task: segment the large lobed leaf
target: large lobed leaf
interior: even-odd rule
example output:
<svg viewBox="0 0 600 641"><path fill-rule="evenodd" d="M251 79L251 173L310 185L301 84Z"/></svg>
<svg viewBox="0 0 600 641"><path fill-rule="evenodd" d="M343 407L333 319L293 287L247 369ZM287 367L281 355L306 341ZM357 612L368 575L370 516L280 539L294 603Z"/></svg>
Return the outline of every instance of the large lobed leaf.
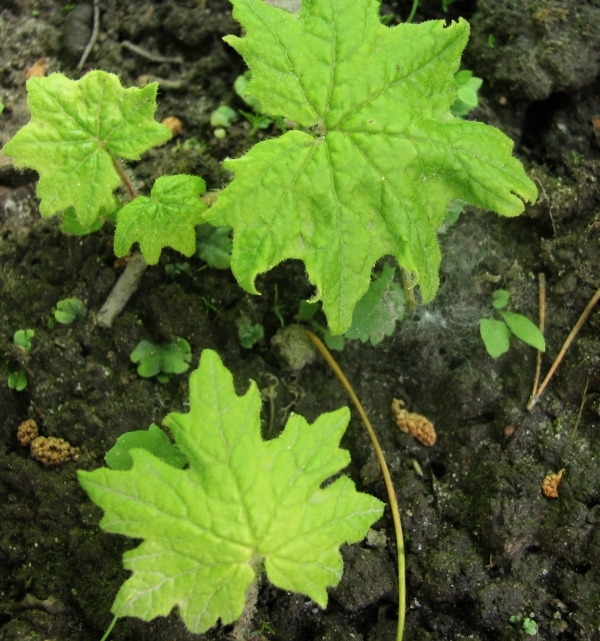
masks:
<svg viewBox="0 0 600 641"><path fill-rule="evenodd" d="M40 211L43 216L51 216L73 207L79 222L85 227L93 225L100 216L113 213L118 206L113 192L122 183L113 163L113 157L137 161L143 152L168 140L173 135L167 128L155 121L157 83L151 83L143 88L123 89L116 75L100 71L93 71L74 82L58 72L46 77L33 77L27 81L28 104L32 120L16 134L4 147L4 154L14 157L15 166L35 169L40 175L36 193L41 200Z"/></svg>
<svg viewBox="0 0 600 641"><path fill-rule="evenodd" d="M244 38L229 36L224 39L243 55L253 74L246 93L260 101L263 112L287 117L310 131L291 131L277 139L259 143L242 158L224 163L236 175L207 216L208 221L235 229L231 266L241 286L256 294L255 278L288 257L302 259L322 301L333 334L343 333L350 325L354 306L368 289L372 267L379 257L391 253L405 269L417 272L424 302L430 300L437 290L440 251L436 235L449 201L458 198L506 216L516 216L524 210L523 200L534 201L538 192L518 161L511 156L513 142L493 127L454 118L449 109L458 94L454 76L468 38L469 26L463 19L446 27L443 20L385 27L379 21L379 0L304 0L299 14L291 14L256 0L233 0L234 16L248 32Z"/></svg>
<svg viewBox="0 0 600 641"><path fill-rule="evenodd" d="M352 481L343 475L321 490L322 483L349 463L349 454L338 446L349 419L348 408L321 415L311 426L299 415L292 415L280 437L264 442L260 433L260 394L254 382L241 398L235 394L232 377L215 352L204 350L198 369L190 377L190 413L170 413L164 422L174 434L178 447L189 460L189 470L175 469L143 449L130 450L134 465L130 471L99 470L79 473L79 480L92 499L106 511L100 525L107 531L145 540L139 546L124 555L124 566L133 573L120 590L111 611L118 616L135 616L145 620L168 614L176 604L190 632L203 632L220 620L225 624L235 621L243 610L246 590L253 581L257 565L263 560L268 578L275 586L305 594L324 607L327 602L326 587L336 585L342 575L341 543L361 541L371 524L382 515L383 504L371 496L357 492Z"/></svg>

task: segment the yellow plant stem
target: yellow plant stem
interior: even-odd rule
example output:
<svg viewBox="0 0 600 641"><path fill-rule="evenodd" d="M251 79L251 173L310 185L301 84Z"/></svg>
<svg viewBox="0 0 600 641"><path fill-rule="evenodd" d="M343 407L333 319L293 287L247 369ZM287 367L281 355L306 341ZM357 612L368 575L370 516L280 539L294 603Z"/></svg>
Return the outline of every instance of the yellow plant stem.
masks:
<svg viewBox="0 0 600 641"><path fill-rule="evenodd" d="M338 378L347 392L355 406L367 430L375 450L384 479L389 498L396 535L398 563L398 580L399 602L397 641L402 641L405 620L406 602L405 575L405 558L403 534L399 510L390 474L384 457L375 433L363 408L351 385L346 378L343 372L321 340L311 331L305 330L309 338L327 362Z"/></svg>

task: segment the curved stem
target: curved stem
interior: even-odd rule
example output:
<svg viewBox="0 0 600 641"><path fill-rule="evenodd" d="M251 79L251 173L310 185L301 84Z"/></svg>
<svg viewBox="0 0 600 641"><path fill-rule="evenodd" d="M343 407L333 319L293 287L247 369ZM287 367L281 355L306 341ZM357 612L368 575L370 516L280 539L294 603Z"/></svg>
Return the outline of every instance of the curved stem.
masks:
<svg viewBox="0 0 600 641"><path fill-rule="evenodd" d="M108 638L118 619L118 615L115 615L108 628L104 634L101 640L102 641L106 641Z"/></svg>
<svg viewBox="0 0 600 641"><path fill-rule="evenodd" d="M367 430L375 450L384 479L389 499L396 535L398 563L398 580L399 602L397 641L402 641L405 620L406 602L405 575L405 560L403 535L399 510L390 474L384 457L375 433L363 408L353 389L340 368L324 344L313 332L305 329L308 337L325 359L340 381L350 397L356 408Z"/></svg>
<svg viewBox="0 0 600 641"><path fill-rule="evenodd" d="M416 13L419 4L419 0L413 0L413 4L411 12L408 17L406 21L407 24L412 22Z"/></svg>

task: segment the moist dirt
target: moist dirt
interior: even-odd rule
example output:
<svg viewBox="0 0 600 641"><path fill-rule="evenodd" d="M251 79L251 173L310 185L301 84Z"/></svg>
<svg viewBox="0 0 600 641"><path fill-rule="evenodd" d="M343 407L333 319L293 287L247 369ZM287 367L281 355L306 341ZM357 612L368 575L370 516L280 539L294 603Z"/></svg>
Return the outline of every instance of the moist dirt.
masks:
<svg viewBox="0 0 600 641"><path fill-rule="evenodd" d="M524 410L533 386L537 352L516 340L500 359L492 360L479 337L479 318L492 316L491 293L500 287L511 291L511 309L538 321L538 273L546 278L546 353L541 360L544 374L600 282L600 6L596 0L455 0L444 13L441 0L423 0L415 20L466 17L473 27L464 65L484 80L480 105L469 117L497 126L515 141L515 151L540 190L538 201L515 220L468 208L440 237L443 254L440 293L431 304L417 309L377 346L350 340L336 356L375 426L392 474L405 530L408 603L406 641L553 639L565 641L600 641L600 312L593 311L534 411ZM129 355L141 339L164 344L175 334L191 343L194 368L203 349L215 349L233 374L240 394L252 378L263 392L264 438L276 436L292 410L311 420L349 402L326 363L318 359L294 372L281 367L270 341L281 328L296 322L299 303L313 294L300 262L287 261L257 280L260 298L243 292L228 270L211 269L199 258L186 259L169 249L144 275L140 287L110 330L97 326L93 319L122 270L112 251L112 229L79 238L62 234L56 220L39 217L34 172L18 172L0 156L0 640L98 641L111 621L110 607L126 575L120 556L138 542L100 530L101 512L78 485L75 471L96 469L119 435L160 422L169 411L186 411L188 374L173 376L165 383L139 377ZM48 73L59 71L75 79L94 67L119 74L125 87L156 79L161 83L157 120L173 115L182 121L182 134L129 167L140 193L148 193L156 176L171 173L201 174L211 191L221 188L231 179L220 163L227 157L239 157L257 141L280 133L275 125L254 135L244 119L233 123L224 139L214 137L209 114L221 104L244 109L232 86L246 66L221 37L240 32L226 0L100 1L100 38L82 72L75 68L91 32L91 7L50 0L2 0L0 14L0 140L3 145L27 121L25 73L41 57ZM263 578L249 638L282 641L393 641L397 615L396 548L388 509L364 543L344 547L345 573L324 611L306 597L276 589ZM176 612L148 623L133 618L120 619L110 637L116 641L227 640L233 627L217 627L200 636L188 633ZM387 501L383 482L362 423L354 415L343 442L353 459L347 471L359 488ZM43 467L16 438L18 425L33 418L44 435L64 438L80 450L79 459L54 467ZM429 449L396 427L389 407L396 396L434 423L439 438ZM67 326L51 322L58 300L79 297L90 310L86 319ZM264 326L264 336L250 350L241 346L236 321L243 316ZM545 475L565 469L557 499L543 497L540 487ZM381 5L394 22L405 19L413 3L406 0ZM7 386L7 372L18 365L27 374L27 387L19 392ZM29 352L12 342L18 329L36 330ZM137 54L124 42L143 48L153 59Z"/></svg>

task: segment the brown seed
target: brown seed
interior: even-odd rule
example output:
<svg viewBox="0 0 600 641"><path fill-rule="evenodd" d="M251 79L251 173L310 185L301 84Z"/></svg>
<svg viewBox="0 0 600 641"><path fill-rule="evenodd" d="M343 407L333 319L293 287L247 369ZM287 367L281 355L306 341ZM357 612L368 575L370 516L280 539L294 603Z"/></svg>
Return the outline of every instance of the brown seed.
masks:
<svg viewBox="0 0 600 641"><path fill-rule="evenodd" d="M24 446L29 446L34 439L39 436L39 432L38 427L34 419L29 419L22 422L19 426L17 432L17 437L20 443Z"/></svg>
<svg viewBox="0 0 600 641"><path fill-rule="evenodd" d="M42 77L46 74L47 68L44 57L41 57L29 67L26 71L26 79L33 77Z"/></svg>
<svg viewBox="0 0 600 641"><path fill-rule="evenodd" d="M411 434L424 445L429 447L435 444L437 436L433 424L424 416L414 413L409 413L405 408L405 404L402 400L394 399L391 406L394 417L399 428L404 432Z"/></svg>
<svg viewBox="0 0 600 641"><path fill-rule="evenodd" d="M161 124L165 126L170 129L174 137L180 135L182 131L182 123L180 119L174 116L170 116L163 119Z"/></svg>
<svg viewBox="0 0 600 641"><path fill-rule="evenodd" d="M562 476L565 470L562 468L559 472L546 475L541 485L541 490L544 496L548 498L558 498L558 488L561 482Z"/></svg>

